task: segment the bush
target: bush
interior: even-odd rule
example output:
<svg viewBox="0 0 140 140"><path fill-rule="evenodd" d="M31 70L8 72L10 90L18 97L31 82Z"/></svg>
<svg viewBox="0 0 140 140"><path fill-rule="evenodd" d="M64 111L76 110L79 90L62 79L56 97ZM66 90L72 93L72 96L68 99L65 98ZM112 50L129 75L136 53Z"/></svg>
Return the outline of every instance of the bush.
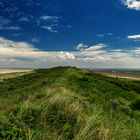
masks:
<svg viewBox="0 0 140 140"><path fill-rule="evenodd" d="M41 113L41 110L39 109L28 108L26 109L22 109L21 111L21 115L20 113L21 118L20 118L28 127L33 128L35 127L37 119L38 119Z"/></svg>
<svg viewBox="0 0 140 140"><path fill-rule="evenodd" d="M134 110L140 111L140 99L138 100L137 100L131 104L131 108Z"/></svg>

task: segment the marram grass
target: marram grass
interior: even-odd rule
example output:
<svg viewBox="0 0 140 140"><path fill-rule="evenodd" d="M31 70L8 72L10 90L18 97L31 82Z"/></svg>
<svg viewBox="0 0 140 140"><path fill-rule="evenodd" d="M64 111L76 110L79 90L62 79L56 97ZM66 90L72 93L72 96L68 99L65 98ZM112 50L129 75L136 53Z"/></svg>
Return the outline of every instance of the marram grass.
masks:
<svg viewBox="0 0 140 140"><path fill-rule="evenodd" d="M26 75L18 75L15 77L3 79L0 83L0 140L139 140L140 138L140 81L135 81L123 79L112 78L95 73L86 71L71 67L59 67L45 70L38 70Z"/></svg>

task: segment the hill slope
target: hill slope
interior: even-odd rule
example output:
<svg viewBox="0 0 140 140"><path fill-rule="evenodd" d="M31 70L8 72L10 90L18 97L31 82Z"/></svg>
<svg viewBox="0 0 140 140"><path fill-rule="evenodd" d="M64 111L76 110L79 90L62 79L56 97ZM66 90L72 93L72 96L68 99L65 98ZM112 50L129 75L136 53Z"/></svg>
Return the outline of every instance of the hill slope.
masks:
<svg viewBox="0 0 140 140"><path fill-rule="evenodd" d="M30 74L7 79L0 82L0 140L6 139L11 140L19 139L26 140L45 140L49 139L54 140L64 140L68 139L81 140L118 140L140 139L140 81L135 81L123 79L113 78L71 67L59 67L46 70L37 70Z"/></svg>

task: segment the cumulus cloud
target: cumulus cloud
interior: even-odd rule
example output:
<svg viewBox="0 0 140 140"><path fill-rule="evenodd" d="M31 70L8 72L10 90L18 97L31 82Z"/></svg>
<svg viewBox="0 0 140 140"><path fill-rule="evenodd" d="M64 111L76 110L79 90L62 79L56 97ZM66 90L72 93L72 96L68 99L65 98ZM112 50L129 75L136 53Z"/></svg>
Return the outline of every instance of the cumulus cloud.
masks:
<svg viewBox="0 0 140 140"><path fill-rule="evenodd" d="M45 51L38 49L33 45L26 42L19 42L6 39L1 37L0 40L0 67L34 67L38 68L43 67L47 67L60 66L58 65L64 66L68 65L80 67L97 68L111 67L118 68L124 67L123 68L131 67L135 67L140 68L140 47L135 48L130 50L114 49L115 50L110 49L108 45L104 44L91 45L91 46L80 43L78 46L77 44L78 50L72 51Z"/></svg>
<svg viewBox="0 0 140 140"><path fill-rule="evenodd" d="M80 63L82 68L82 64L86 67L103 67L101 68L108 67L120 68L123 67L140 67L140 48L136 48L131 50L113 49L115 50L110 49L108 45L104 44L100 44L94 45L89 46L84 44L85 48L84 46L80 51L73 52L75 56L79 63L77 64L80 65ZM82 47L83 43L79 44L81 45L77 45Z"/></svg>
<svg viewBox="0 0 140 140"><path fill-rule="evenodd" d="M46 64L54 65L57 65L57 62L64 60L65 60L65 63L67 63L67 61L71 61L75 59L74 55L69 52L55 52L43 51L36 48L31 44L24 42L18 42L9 40L1 37L0 40L0 62L6 62L4 63L0 63L0 66L6 66L13 67L14 64L14 66L17 64L19 68L20 67L39 67L39 66L42 67L44 66L44 62ZM47 65L45 66L48 67ZM15 61L16 63L14 63ZM40 65L41 63L41 66Z"/></svg>
<svg viewBox="0 0 140 140"><path fill-rule="evenodd" d="M108 46L104 44L91 45L91 46L86 45L82 43L81 43L75 48L79 48L80 51L74 53L77 59L83 61L103 61L110 60L111 58L107 56L104 55L107 53L105 50L102 50Z"/></svg>
<svg viewBox="0 0 140 140"><path fill-rule="evenodd" d="M58 52L58 58L61 58L63 60L75 60L75 56L71 53L62 51L60 52Z"/></svg>
<svg viewBox="0 0 140 140"><path fill-rule="evenodd" d="M125 5L130 9L132 9L140 11L140 1L138 0L122 0Z"/></svg>

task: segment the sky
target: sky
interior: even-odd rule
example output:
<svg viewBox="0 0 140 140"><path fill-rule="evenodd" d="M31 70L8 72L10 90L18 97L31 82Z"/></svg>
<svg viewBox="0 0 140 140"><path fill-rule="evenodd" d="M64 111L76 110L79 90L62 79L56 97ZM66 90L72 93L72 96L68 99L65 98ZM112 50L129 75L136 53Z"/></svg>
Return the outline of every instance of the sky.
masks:
<svg viewBox="0 0 140 140"><path fill-rule="evenodd" d="M74 66L84 68L140 68L140 0L0 0L0 68L45 68L57 66Z"/></svg>

